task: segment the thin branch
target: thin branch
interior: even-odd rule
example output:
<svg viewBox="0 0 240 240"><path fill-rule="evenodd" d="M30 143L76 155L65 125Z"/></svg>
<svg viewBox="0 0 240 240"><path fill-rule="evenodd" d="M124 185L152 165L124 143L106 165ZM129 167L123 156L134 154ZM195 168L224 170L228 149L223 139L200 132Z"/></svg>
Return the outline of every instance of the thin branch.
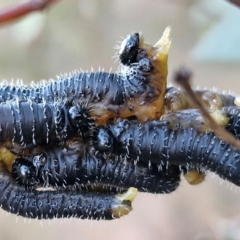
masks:
<svg viewBox="0 0 240 240"><path fill-rule="evenodd" d="M29 0L29 1L22 3L19 4L15 6L8 7L4 9L0 10L0 24L3 23L14 20L25 15L30 13L34 11L40 11L44 9L55 2L59 1L57 0Z"/></svg>
<svg viewBox="0 0 240 240"><path fill-rule="evenodd" d="M240 0L229 0L229 2L230 2L236 5L236 6L240 7Z"/></svg>
<svg viewBox="0 0 240 240"><path fill-rule="evenodd" d="M240 141L238 140L232 135L216 123L215 121L208 112L196 95L192 89L190 84L191 72L184 68L180 68L182 69L178 70L175 76L174 80L185 89L192 101L195 105L198 109L199 108L203 115L203 116L209 125L216 135L217 135L225 141L238 148L240 148Z"/></svg>

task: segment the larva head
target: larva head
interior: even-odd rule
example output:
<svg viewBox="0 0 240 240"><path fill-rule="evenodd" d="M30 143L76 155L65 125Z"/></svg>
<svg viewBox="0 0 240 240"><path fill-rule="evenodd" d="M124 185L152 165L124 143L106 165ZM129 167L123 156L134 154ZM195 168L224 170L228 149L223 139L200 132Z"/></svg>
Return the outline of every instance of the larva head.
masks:
<svg viewBox="0 0 240 240"><path fill-rule="evenodd" d="M140 33L134 33L127 35L127 37L122 41L119 52L119 61L124 65L128 66L134 63L139 63L140 59L146 58L150 59L152 62L156 62L154 67L160 69L156 69L161 72L162 70L166 71L167 59L168 53L171 45L170 32L170 27L167 27L164 32L161 38L160 39L154 46L146 42L144 42L144 38L142 34Z"/></svg>
<svg viewBox="0 0 240 240"><path fill-rule="evenodd" d="M100 151L103 152L108 152L112 150L113 148L113 137L110 132L109 132L107 128L103 127L98 127L100 128L97 128L95 136L95 148Z"/></svg>
<svg viewBox="0 0 240 240"><path fill-rule="evenodd" d="M135 83L126 85L126 94L129 96L127 100L128 109L122 112L120 116L122 118L128 117L129 111L133 112L140 122L144 122L159 118L164 112L164 98L167 84L168 64L168 53L171 45L170 32L169 26L164 32L160 40L154 45L149 44L143 41L143 37L139 35L139 40L138 47L136 47L138 41L134 41L136 45L132 44L134 38L130 35L123 41L120 52L120 72L125 79L133 81L137 79Z"/></svg>
<svg viewBox="0 0 240 240"><path fill-rule="evenodd" d="M80 105L75 105L77 106L72 106L69 110L69 115L70 121L73 127L74 127L81 133L87 132L92 126L94 121L93 120L90 116L89 111L90 110L85 107Z"/></svg>
<svg viewBox="0 0 240 240"><path fill-rule="evenodd" d="M23 185L27 187L32 187L37 185L38 183L37 174L36 169L32 162L30 161L26 158L22 157L17 157L12 165L12 175L16 182L17 183L21 185Z"/></svg>
<svg viewBox="0 0 240 240"><path fill-rule="evenodd" d="M47 157L45 153L41 153L34 155L32 158L32 163L35 168L37 171L38 172L43 166L44 168L44 166L47 161Z"/></svg>
<svg viewBox="0 0 240 240"><path fill-rule="evenodd" d="M139 45L141 41L140 40L140 36L142 36L138 33L133 33L129 35L127 35L127 36L123 41L120 47L119 54L119 58L120 62L124 65L129 65L132 63L136 62L136 58L138 53Z"/></svg>

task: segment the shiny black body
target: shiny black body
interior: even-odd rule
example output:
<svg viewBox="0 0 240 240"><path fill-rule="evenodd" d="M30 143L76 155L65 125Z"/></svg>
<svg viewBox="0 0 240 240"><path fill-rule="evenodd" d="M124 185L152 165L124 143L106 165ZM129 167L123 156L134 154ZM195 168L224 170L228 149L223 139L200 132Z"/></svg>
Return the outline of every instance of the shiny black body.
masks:
<svg viewBox="0 0 240 240"><path fill-rule="evenodd" d="M90 117L86 114L81 115L82 108L75 106L70 106L60 103L37 103L29 100L25 101L12 100L0 103L0 141L2 145L16 152L26 149L33 148L40 145L43 146L49 144L54 144L61 145L70 137L78 134L81 136L91 127L92 121ZM78 114L72 113L70 109L78 108Z"/></svg>
<svg viewBox="0 0 240 240"><path fill-rule="evenodd" d="M138 96L144 93L146 93L152 96L154 93L154 89L149 84L148 74L152 69L150 61L146 58L145 54L142 54L138 62L132 66L124 66L118 73L111 73L102 71L94 72L77 72L69 75L65 75L54 80L45 81L40 84L29 87L23 86L16 86L4 85L0 86L0 102L4 102L12 99L27 100L29 99L34 102L39 103L45 102L50 103L63 101L69 103L76 102L82 105L84 104L88 104L92 105L107 99L107 103L117 107L124 104L124 103L129 97Z"/></svg>
<svg viewBox="0 0 240 240"><path fill-rule="evenodd" d="M80 188L82 186L98 184L115 188L126 189L130 187L134 187L143 192L158 193L169 193L173 191L178 187L180 180L180 171L178 166L173 166L152 164L149 168L147 163L141 163L132 161L123 156L104 156L92 150L86 153L81 154L78 149L65 149L57 147L42 152L42 153L26 158L17 158L13 164L12 174L16 182L25 186L30 187L37 183L38 186L53 186L57 188L62 187L73 186L76 188ZM23 167L26 171L20 171ZM30 161L33 165L29 164Z"/></svg>
<svg viewBox="0 0 240 240"><path fill-rule="evenodd" d="M229 106L231 107L225 107L221 110L227 115L229 119L228 123L226 127L227 130L231 133L238 139L240 139L240 107L236 107L232 106L233 107Z"/></svg>
<svg viewBox="0 0 240 240"><path fill-rule="evenodd" d="M142 124L136 121L123 120L109 126L105 129L113 143L111 150L112 153L118 155L125 155L131 159L138 159L139 162L150 162L154 164L171 164L183 166L190 168L197 168L209 170L216 173L222 178L231 182L240 187L239 168L240 170L240 150L233 147L219 138L212 131L200 133L194 128L178 129L173 130L168 128L167 123L165 127L162 121L152 121ZM99 145L96 142L96 147Z"/></svg>
<svg viewBox="0 0 240 240"><path fill-rule="evenodd" d="M1 208L11 213L28 218L46 219L59 218L67 218L72 217L84 219L93 219L98 220L102 219L109 220L113 219L112 210L113 207L119 204L116 200L115 195L110 193L109 194L105 194L94 192L79 192L71 191L71 192L60 190L62 191L40 191L34 190L30 191L26 191L26 188L15 183L10 174L5 170L1 169L0 174L0 204Z"/></svg>

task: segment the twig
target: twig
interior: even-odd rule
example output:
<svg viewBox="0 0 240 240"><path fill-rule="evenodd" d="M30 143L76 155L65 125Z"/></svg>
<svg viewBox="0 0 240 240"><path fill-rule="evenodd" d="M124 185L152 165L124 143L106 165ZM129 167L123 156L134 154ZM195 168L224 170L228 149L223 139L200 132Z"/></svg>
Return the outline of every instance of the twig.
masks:
<svg viewBox="0 0 240 240"><path fill-rule="evenodd" d="M59 0L29 0L29 1L22 3L19 4L15 6L8 7L4 9L0 10L0 23L3 23L14 20L25 15L34 11L40 11L44 9L50 5L51 4L58 1Z"/></svg>
<svg viewBox="0 0 240 240"><path fill-rule="evenodd" d="M229 2L230 2L236 5L236 6L240 7L240 0L229 0Z"/></svg>
<svg viewBox="0 0 240 240"><path fill-rule="evenodd" d="M217 124L200 101L192 89L190 84L191 72L184 68L180 68L182 69L178 70L175 76L174 80L185 89L192 101L196 106L198 108L199 108L203 115L203 116L209 125L216 135L217 135L225 141L238 148L240 148L240 141L238 140L232 135L220 126Z"/></svg>

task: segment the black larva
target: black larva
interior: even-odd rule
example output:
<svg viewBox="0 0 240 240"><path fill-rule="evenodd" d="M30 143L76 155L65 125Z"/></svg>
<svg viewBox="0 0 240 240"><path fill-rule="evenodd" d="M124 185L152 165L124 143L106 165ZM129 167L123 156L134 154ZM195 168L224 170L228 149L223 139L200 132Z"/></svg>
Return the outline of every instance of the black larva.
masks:
<svg viewBox="0 0 240 240"><path fill-rule="evenodd" d="M9 173L5 169L2 162L0 162L0 204L1 208L11 213L28 218L46 219L59 218L67 218L74 217L84 219L91 219L98 220L102 219L109 220L120 217L127 214L132 209L131 204L132 199L136 196L136 192L133 188L128 190L127 194L115 195L110 193L106 194L94 192L54 191L35 191L37 190L28 191L22 186L16 184Z"/></svg>
<svg viewBox="0 0 240 240"><path fill-rule="evenodd" d="M105 123L108 119L116 117L126 117L135 115L135 110L138 114L139 111L134 109L147 104L159 98L163 98L166 86L166 79L167 57L160 67L154 67L156 60L151 54L147 53L145 49L141 49L141 51L135 51L135 47L138 49L139 42L137 40L133 48L128 45L130 49L125 51L124 60L132 62L133 58L137 57L137 61L130 65L121 64L119 72L115 73L103 72L77 72L69 75L65 75L57 79L44 82L38 85L32 85L31 87L19 86L10 86L3 83L0 89L1 102L17 98L21 100L25 100L29 99L34 102L39 103L45 102L50 103L58 101L62 101L70 103L76 102L82 105L87 104L91 109L91 114L96 117L96 121L101 124ZM155 118L154 113L150 119ZM162 110L154 110L158 112Z"/></svg>
<svg viewBox="0 0 240 240"><path fill-rule="evenodd" d="M116 94L117 95L123 93L121 77L125 80L129 79L128 75L124 75L132 72L130 71L124 71L123 75L121 72L117 73L99 72L76 72L68 75L66 74L60 77L56 80L43 81L39 84L32 83L31 87L24 86L22 83L10 84L6 81L2 81L0 88L0 101L3 102L17 98L21 100L27 100L29 98L35 102L41 102L45 101L49 102L53 102L60 99L71 101L78 99L84 99L88 98L88 102L92 102L97 101L101 98L105 97L112 90L112 95ZM124 58L120 53L119 59L123 65L126 63L132 63L138 52L137 50L139 46L139 34L135 32L129 40L129 34L122 42L126 44L124 52ZM122 96L121 95L114 97L114 101L122 103ZM122 57L125 61L121 61ZM131 71L133 72L135 68Z"/></svg>
<svg viewBox="0 0 240 240"><path fill-rule="evenodd" d="M56 80L43 81L39 84L32 83L31 88L18 83L19 86L10 85L5 81L2 82L0 88L0 101L2 102L17 98L21 100L25 100L30 99L35 102L41 102L45 101L49 102L53 102L57 100L66 100L70 101L77 100L85 100L89 103L92 103L100 101L104 98L106 98L114 104L119 105L124 102L123 95L126 94L130 96L131 94L128 89L131 84L128 80L131 80L135 88L137 83L147 84L146 74L141 70L145 69L143 62L146 61L147 57L146 52L141 54L138 58L138 64L136 58L138 54L139 42L139 33L135 33L127 36L123 41L124 51L119 56L120 62L124 65L128 65L133 62L136 64L130 68L124 68L123 72L120 71L116 73L102 72L76 72L72 74L66 74L60 77ZM148 87L145 86L139 86L139 91L142 91ZM136 78L136 81L134 85L134 74ZM149 62L149 68L151 65Z"/></svg>
<svg viewBox="0 0 240 240"><path fill-rule="evenodd" d="M17 158L13 164L12 169L13 177L17 183L21 184L27 187L42 186L53 186L57 188L61 187L72 186L76 188L84 187L87 185L102 185L116 188L125 189L130 187L134 187L143 192L158 193L169 193L173 191L178 187L180 180L180 171L178 166L160 164L162 165L152 164L150 168L147 163L140 163L128 160L123 156L104 156L92 150L90 152L82 154L79 152L82 148L80 145L80 150L71 148L65 149L60 147L52 148L34 156L21 158Z"/></svg>
<svg viewBox="0 0 240 240"><path fill-rule="evenodd" d="M123 120L113 125L109 125L106 130L113 143L111 150L112 153L118 155L122 154L127 156L132 159L137 159L141 162L149 162L157 164L174 164L184 166L209 170L219 175L220 177L240 186L240 180L239 176L240 166L240 150L236 149L220 139L212 132L204 132L199 134L197 130L193 128L179 129L174 130L170 129L160 121L152 121L142 124L133 121Z"/></svg>
<svg viewBox="0 0 240 240"><path fill-rule="evenodd" d="M166 88L168 52L171 44L170 33L170 27L164 31L162 38L153 46L144 42L142 36L134 43L132 49L130 42L125 49L124 59L131 64L121 64L118 73L98 72L77 72L69 75L65 75L56 80L51 80L36 86L32 85L30 88L22 87L11 87L7 84L3 84L2 90L0 86L0 95L2 95L2 101L18 98L22 100L30 99L35 102L40 102L44 101L48 102L63 101L70 103L77 102L81 105L86 104L91 110L91 117L94 117L96 123L101 125L105 124L109 120L117 117L124 118L135 116L141 122L148 121L154 119L159 118L163 111L163 100Z"/></svg>
<svg viewBox="0 0 240 240"><path fill-rule="evenodd" d="M81 106L69 106L65 104L57 103L37 103L30 101L25 101L11 100L13 101L2 102L0 105L0 141L2 145L16 152L20 150L32 148L40 145L42 146L48 144L61 144L67 140L71 136L78 135L82 137L93 125L93 121L88 114L86 109Z"/></svg>

